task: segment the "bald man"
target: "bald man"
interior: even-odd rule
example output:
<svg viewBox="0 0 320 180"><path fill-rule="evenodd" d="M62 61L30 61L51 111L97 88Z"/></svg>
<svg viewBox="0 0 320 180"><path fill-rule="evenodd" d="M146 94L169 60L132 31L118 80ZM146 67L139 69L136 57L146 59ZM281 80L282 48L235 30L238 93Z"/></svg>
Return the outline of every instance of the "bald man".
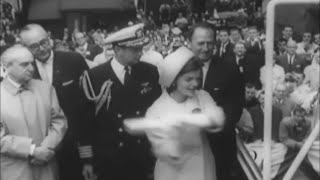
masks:
<svg viewBox="0 0 320 180"><path fill-rule="evenodd" d="M306 60L301 56L297 54L296 53L297 47L297 43L293 40L289 40L287 43L287 53L281 56L279 56L278 61L277 63L281 66L282 66L285 72L286 73L290 73L294 71L300 72L302 73L306 65Z"/></svg>
<svg viewBox="0 0 320 180"><path fill-rule="evenodd" d="M69 128L61 148L58 153L58 157L61 175L60 180L69 180L73 179L80 180L82 179L80 162L77 149L77 131L79 123L83 119L79 114L82 109L83 102L81 98L81 92L79 86L79 79L83 72L88 69L88 67L83 57L77 53L67 52L54 52L49 42L48 35L42 26L35 24L29 24L22 29L20 33L21 43L25 45L30 50L33 55L35 60L33 64L35 69L34 78L43 80L51 84L55 87L60 105L64 112L68 120Z"/></svg>
<svg viewBox="0 0 320 180"><path fill-rule="evenodd" d="M59 105L54 88L48 83L41 81L32 79L34 70L33 64L33 57L27 48L20 45L15 45L4 52L1 57L1 62L8 74L0 85L1 104L0 133L0 143L1 157L0 168L1 174L0 178L8 180L33 180L37 179L56 180L58 176L56 167L55 154L67 130L67 123L65 115Z"/></svg>

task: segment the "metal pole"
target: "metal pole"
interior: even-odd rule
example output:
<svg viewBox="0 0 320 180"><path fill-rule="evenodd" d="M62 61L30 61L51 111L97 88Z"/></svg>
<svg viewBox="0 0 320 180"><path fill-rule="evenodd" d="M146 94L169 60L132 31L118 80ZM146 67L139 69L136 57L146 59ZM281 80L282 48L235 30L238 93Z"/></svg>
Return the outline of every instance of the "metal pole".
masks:
<svg viewBox="0 0 320 180"><path fill-rule="evenodd" d="M263 180L271 180L271 144L272 122L272 63L273 59L274 39L274 35L275 13L275 9L277 5L282 4L296 4L319 3L319 0L272 0L267 7L267 14L266 45L266 52L265 56L266 62L266 79L265 96L265 100L264 123L264 155L265 155L263 167L264 167L263 172Z"/></svg>
<svg viewBox="0 0 320 180"><path fill-rule="evenodd" d="M316 121L318 121L312 132L305 143L304 144L298 154L287 172L284 177L283 180L291 180L296 171L299 167L301 163L307 154L313 143L317 137L319 133L319 128L320 124L319 123L319 119Z"/></svg>
<svg viewBox="0 0 320 180"><path fill-rule="evenodd" d="M266 67L266 85L265 89L264 120L264 153L265 157L263 163L263 180L271 180L271 147L272 139L271 141L272 127L272 69L274 42L274 33L275 9L276 1L272 1L268 4L267 9L267 13L266 46L265 61Z"/></svg>
<svg viewBox="0 0 320 180"><path fill-rule="evenodd" d="M2 5L3 1L1 0L0 1L0 11L1 9L0 18L0 37L4 31L3 30L2 22L4 20L2 19L3 15L2 13L3 13Z"/></svg>

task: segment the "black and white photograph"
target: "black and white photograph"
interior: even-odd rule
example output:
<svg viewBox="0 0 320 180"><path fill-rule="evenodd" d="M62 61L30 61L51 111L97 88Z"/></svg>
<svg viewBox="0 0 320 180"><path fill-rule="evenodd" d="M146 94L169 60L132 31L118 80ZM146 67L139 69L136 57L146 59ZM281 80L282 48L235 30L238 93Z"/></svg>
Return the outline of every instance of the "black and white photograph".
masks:
<svg viewBox="0 0 320 180"><path fill-rule="evenodd" d="M0 180L316 180L320 178L320 0L0 0Z"/></svg>

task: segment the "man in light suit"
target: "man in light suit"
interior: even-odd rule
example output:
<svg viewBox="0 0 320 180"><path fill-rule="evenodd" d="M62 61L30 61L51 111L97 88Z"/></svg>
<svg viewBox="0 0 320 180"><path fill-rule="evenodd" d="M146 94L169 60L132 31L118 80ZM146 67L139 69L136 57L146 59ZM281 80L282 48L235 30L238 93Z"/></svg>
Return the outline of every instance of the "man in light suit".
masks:
<svg viewBox="0 0 320 180"><path fill-rule="evenodd" d="M88 69L88 67L84 59L78 53L66 52L56 52L52 50L52 48L48 42L48 36L44 28L37 24L29 24L22 29L20 33L21 42L31 51L35 59L33 64L35 72L33 78L45 81L53 85L57 92L59 103L65 114L68 120L69 128L63 141L61 148L57 154L61 175L60 180L68 180L73 179L80 180L82 179L81 170L81 165L77 147L79 125L82 120L82 116L79 114L82 110L84 104L81 98L81 91L79 87L79 79L83 72Z"/></svg>
<svg viewBox="0 0 320 180"><path fill-rule="evenodd" d="M304 69L306 65L306 62L304 58L299 55L296 54L297 46L296 42L292 40L289 40L287 43L287 53L284 55L278 57L278 64L284 68L286 74L287 73L291 73L292 71L303 72Z"/></svg>
<svg viewBox="0 0 320 180"><path fill-rule="evenodd" d="M208 140L216 160L217 176L218 180L232 180L231 169L234 163L237 162L236 156L237 150L235 135L235 127L241 116L244 104L244 84L242 76L240 73L239 69L228 61L223 61L213 58L214 38L214 33L210 26L206 24L196 24L192 29L190 35L191 49L197 58L202 61L204 65L202 69L203 71L203 89L210 93L210 94L217 104L217 105L222 107L226 115L226 121L224 129L221 133L208 133ZM235 178L240 180L240 177Z"/></svg>
<svg viewBox="0 0 320 180"><path fill-rule="evenodd" d="M1 159L0 168L1 172L0 179L7 180L33 180L37 179L56 180L58 177L55 158L55 153L64 136L67 129L67 122L63 112L59 105L54 88L48 83L41 81L32 79L32 75L34 71L33 64L33 57L27 48L17 45L5 51L1 57L1 62L4 66L8 74L0 85L1 91L1 117L0 125Z"/></svg>

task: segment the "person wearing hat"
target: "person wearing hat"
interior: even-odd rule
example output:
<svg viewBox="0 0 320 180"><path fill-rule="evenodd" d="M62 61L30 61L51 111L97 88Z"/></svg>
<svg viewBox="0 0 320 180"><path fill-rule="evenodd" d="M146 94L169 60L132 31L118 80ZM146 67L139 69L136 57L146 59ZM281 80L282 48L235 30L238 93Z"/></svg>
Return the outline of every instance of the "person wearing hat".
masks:
<svg viewBox="0 0 320 180"><path fill-rule="evenodd" d="M222 109L217 105L206 91L199 89L201 87L202 69L202 63L196 59L191 51L185 47L181 47L171 54L166 57L160 68L160 83L164 88L163 93L148 110L146 114L147 119L165 124L157 128L147 130L147 134L152 146L153 151L157 159L154 176L156 180L216 180L215 161L206 138L203 132L218 132L223 129L224 121L224 114Z"/></svg>
<svg viewBox="0 0 320 180"><path fill-rule="evenodd" d="M127 133L123 127L123 120L129 117L136 117L143 116L147 108L159 97L161 90L159 83L159 75L156 67L150 64L139 61L142 54L142 47L149 41L144 37L143 30L144 24L138 24L120 30L109 36L105 40L105 44L112 44L115 55L111 60L92 69L85 72L82 81L83 92L87 101L87 107L83 115L86 120L80 127L84 127L81 131L79 150L81 158L84 164L83 169L83 174L86 180L94 179L97 174L98 179L135 180L148 180L154 163L147 138L143 136L134 136Z"/></svg>

